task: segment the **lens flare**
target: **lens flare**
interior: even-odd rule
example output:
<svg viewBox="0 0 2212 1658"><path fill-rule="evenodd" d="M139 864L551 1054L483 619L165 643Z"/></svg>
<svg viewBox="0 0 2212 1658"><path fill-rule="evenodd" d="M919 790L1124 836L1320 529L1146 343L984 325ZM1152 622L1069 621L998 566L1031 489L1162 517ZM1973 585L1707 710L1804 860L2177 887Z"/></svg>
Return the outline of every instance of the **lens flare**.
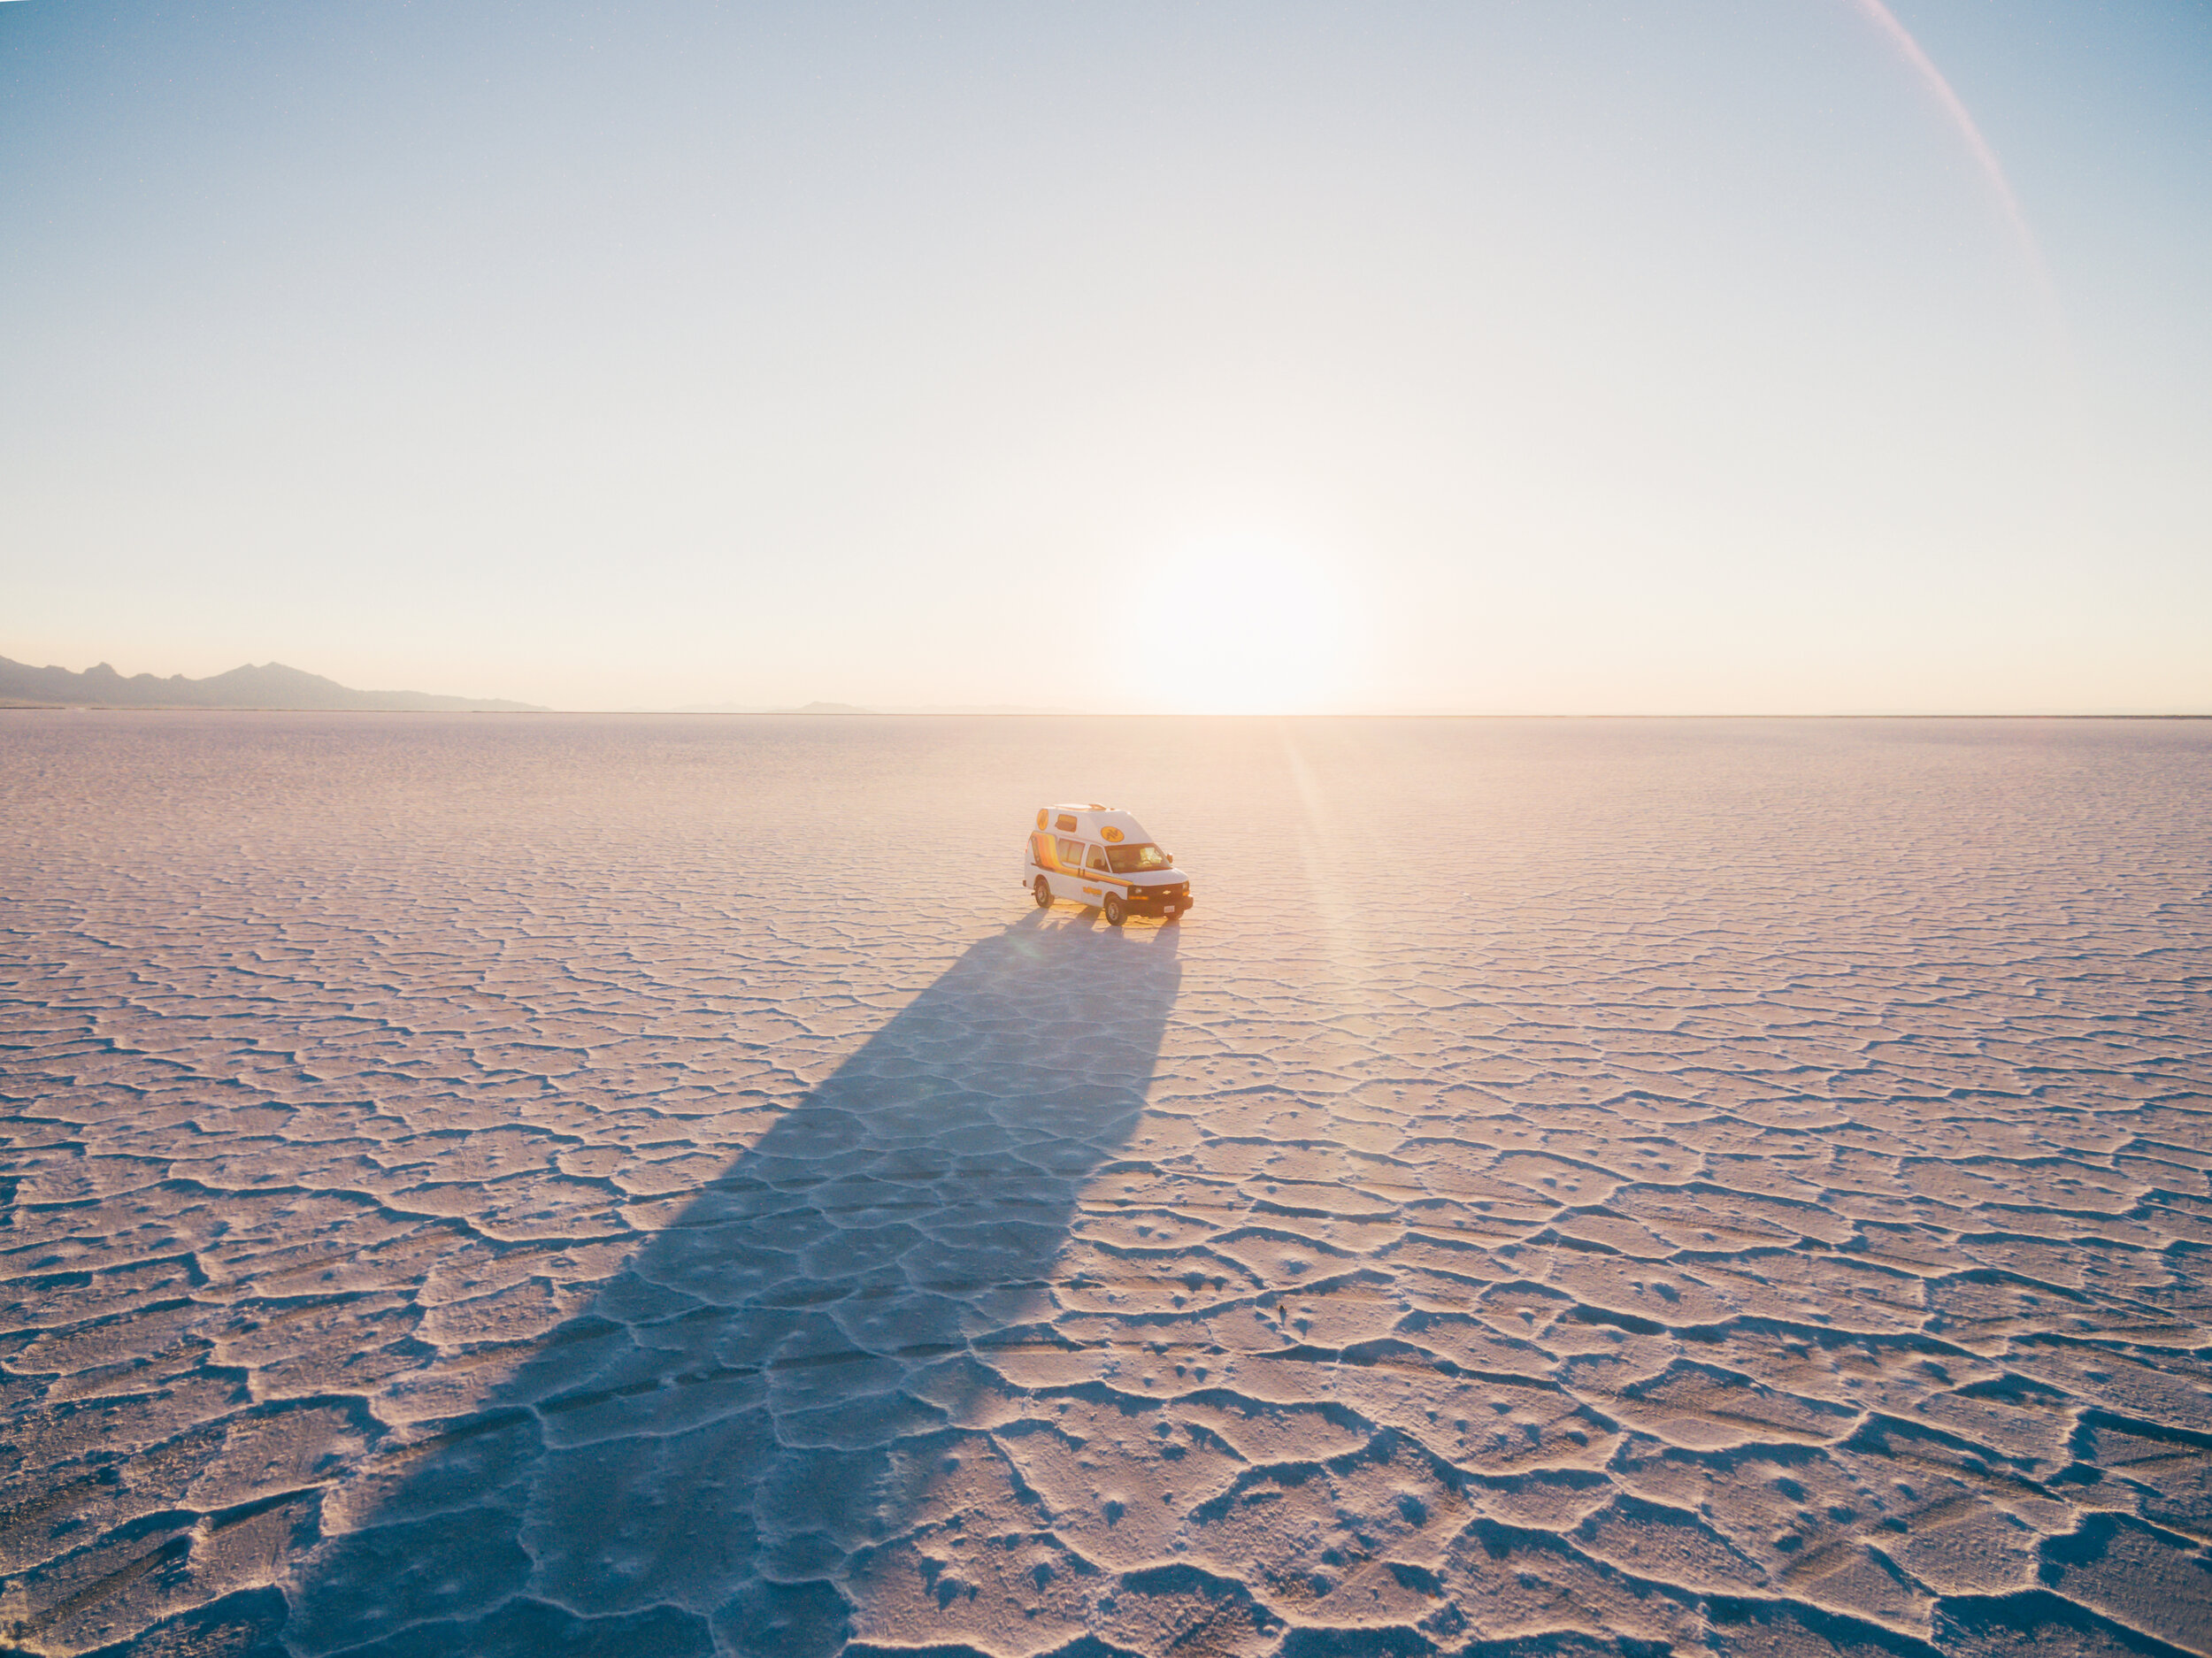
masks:
<svg viewBox="0 0 2212 1658"><path fill-rule="evenodd" d="M1997 155L1949 81L1883 0L1851 0L1856 11L1873 27L1946 112L1978 165L2019 249L2043 305L2055 320L2061 314L2056 290L2042 252Z"/></svg>

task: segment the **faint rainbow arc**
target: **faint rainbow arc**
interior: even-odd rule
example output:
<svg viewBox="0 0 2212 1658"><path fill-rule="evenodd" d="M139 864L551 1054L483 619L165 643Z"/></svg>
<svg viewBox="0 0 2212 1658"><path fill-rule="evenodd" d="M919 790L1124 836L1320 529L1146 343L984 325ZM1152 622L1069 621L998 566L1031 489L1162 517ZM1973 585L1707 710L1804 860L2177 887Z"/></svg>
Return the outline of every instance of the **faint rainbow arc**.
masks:
<svg viewBox="0 0 2212 1658"><path fill-rule="evenodd" d="M1855 7L1893 48L1946 111L1989 184L2042 301L2055 321L2061 315L2056 290L2039 245L1996 154L1952 84L1883 0L1849 0Z"/></svg>

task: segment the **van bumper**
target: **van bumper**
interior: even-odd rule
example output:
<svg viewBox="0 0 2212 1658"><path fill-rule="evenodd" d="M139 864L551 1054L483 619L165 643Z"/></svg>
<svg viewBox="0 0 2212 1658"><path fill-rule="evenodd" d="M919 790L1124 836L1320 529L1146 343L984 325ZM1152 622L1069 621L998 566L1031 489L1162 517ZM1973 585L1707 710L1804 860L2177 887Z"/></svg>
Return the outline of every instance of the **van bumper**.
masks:
<svg viewBox="0 0 2212 1658"><path fill-rule="evenodd" d="M1187 890L1169 896L1133 895L1126 901L1129 913L1147 917L1163 917L1171 913L1179 914L1191 908L1194 901Z"/></svg>

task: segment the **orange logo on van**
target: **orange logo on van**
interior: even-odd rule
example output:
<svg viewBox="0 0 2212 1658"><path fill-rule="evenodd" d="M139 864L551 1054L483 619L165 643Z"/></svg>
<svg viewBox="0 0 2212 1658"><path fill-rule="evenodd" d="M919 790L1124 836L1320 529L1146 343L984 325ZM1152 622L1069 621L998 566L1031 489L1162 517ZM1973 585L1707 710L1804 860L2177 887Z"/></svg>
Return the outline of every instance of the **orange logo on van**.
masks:
<svg viewBox="0 0 2212 1658"><path fill-rule="evenodd" d="M1037 817L1037 826L1041 829L1045 828L1048 821L1048 812L1046 809L1040 809Z"/></svg>
<svg viewBox="0 0 2212 1658"><path fill-rule="evenodd" d="M1118 843L1124 840L1124 833L1118 828L1112 825L1104 825L1100 832L1102 839L1110 843Z"/></svg>

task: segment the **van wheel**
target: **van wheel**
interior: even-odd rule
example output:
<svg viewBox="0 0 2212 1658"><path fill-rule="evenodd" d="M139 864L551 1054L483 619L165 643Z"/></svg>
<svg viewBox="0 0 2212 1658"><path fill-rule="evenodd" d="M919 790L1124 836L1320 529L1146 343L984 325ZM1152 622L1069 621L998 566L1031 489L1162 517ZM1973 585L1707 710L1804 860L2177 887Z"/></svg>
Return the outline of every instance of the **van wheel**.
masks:
<svg viewBox="0 0 2212 1658"><path fill-rule="evenodd" d="M1109 894L1103 900L1102 908L1104 917L1109 925L1118 927L1125 922L1127 913L1125 902L1120 895Z"/></svg>
<svg viewBox="0 0 2212 1658"><path fill-rule="evenodd" d="M1053 896L1048 879L1041 874L1033 883L1033 895L1039 909L1048 909L1053 902Z"/></svg>

